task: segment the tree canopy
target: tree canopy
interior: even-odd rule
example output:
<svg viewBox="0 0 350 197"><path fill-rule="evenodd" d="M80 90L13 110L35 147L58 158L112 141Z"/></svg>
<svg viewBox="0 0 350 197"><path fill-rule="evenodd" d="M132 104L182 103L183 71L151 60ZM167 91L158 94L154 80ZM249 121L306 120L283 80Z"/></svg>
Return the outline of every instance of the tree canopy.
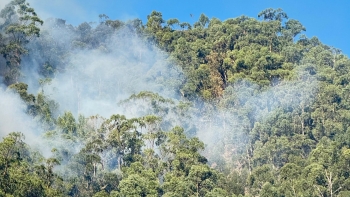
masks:
<svg viewBox="0 0 350 197"><path fill-rule="evenodd" d="M298 20L292 19L281 9L268 8L257 14L258 18L243 16L222 21L202 14L194 24L182 22L175 18L164 20L161 12L154 11L148 15L146 25L139 19L124 21L111 19L104 14L100 14L98 23L85 22L77 26L68 25L63 19L48 19L44 24L35 11L25 0L13 0L0 11L0 55L0 79L7 88L6 93L17 95L23 102L25 112L37 126L36 130L42 131L37 139L40 143L39 148L26 142L24 133L16 131L0 131L9 134L0 140L0 196L92 196L96 197L129 196L264 196L301 196L344 197L350 195L350 59L339 50L324 44L316 37L308 38L302 33L307 30ZM116 56L109 43L113 40L128 39L133 43L137 42L130 35L136 36L146 43L146 48L159 50L167 54L166 61L156 61L156 65L167 65L165 70L153 70L145 65L149 59L157 58L136 43L132 55L122 50L117 52L133 65L128 69L112 71L132 72L134 63L142 65L141 75L131 76L126 83L118 79L109 85L102 85L103 75L114 75L109 71L98 77L86 87L75 83L75 78L83 78L94 72L87 61L82 73L75 73L61 86L71 86L75 91L64 96L75 101L70 104L79 110L83 104L80 92L83 88L87 89L91 98L112 98L119 112L109 116L80 114L61 108L59 103L45 91L47 86L76 65L70 62L92 52L105 57ZM144 74L146 86L148 81L156 82L156 89L165 90L167 86L175 96L171 97L146 89L139 91L127 88ZM28 69L40 78L37 92L30 91L31 85L24 83ZM38 66L34 69L28 68L22 61L35 62ZM12 124L27 124L18 118L14 119ZM178 73L178 78L173 79L169 72ZM119 88L124 90L110 95ZM115 101L122 94L123 99Z"/></svg>

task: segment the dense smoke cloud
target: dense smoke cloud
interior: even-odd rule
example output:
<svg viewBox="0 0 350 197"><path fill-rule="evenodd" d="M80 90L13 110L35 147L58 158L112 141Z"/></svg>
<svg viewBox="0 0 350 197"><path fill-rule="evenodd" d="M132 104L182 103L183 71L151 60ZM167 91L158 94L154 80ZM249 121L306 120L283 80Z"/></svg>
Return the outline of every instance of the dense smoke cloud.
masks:
<svg viewBox="0 0 350 197"><path fill-rule="evenodd" d="M57 76L52 85L57 91L63 93L54 99L60 101L60 105L67 109L88 115L96 114L97 113L104 116L108 116L118 111L116 109L118 101L126 98L132 94L142 91L152 91L157 92L165 96L175 95L178 87L171 87L171 82L177 82L177 80L181 83L181 74L165 60L167 58L154 48L150 49L136 37L123 39L113 39L111 42L111 52L106 53L98 51L80 51L71 58L70 65L73 65L64 74ZM66 98L68 94L72 98ZM72 105L76 105L76 111Z"/></svg>
<svg viewBox="0 0 350 197"><path fill-rule="evenodd" d="M42 132L40 128L26 112L26 107L25 103L21 100L18 94L16 94L10 90L6 90L0 85L0 138L4 137L8 134L12 132L20 132L24 134L26 138L26 143L32 144L36 141L35 138Z"/></svg>
<svg viewBox="0 0 350 197"><path fill-rule="evenodd" d="M116 113L121 113L117 109L117 105L120 100L125 99L132 94L142 91L152 91L161 94L162 96L175 98L183 79L183 75L181 71L177 66L170 63L167 59L167 55L162 52L154 46L148 44L139 37L126 29L122 29L112 36L108 38L106 44L102 44L96 49L87 49L73 41L76 35L74 33L66 34L64 40L60 39L59 45L70 46L75 49L69 54L66 54L65 61L65 65L60 65L61 70L53 79L51 83L44 88L45 94L47 94L59 104L61 112L66 111L72 111L75 115L82 114L88 116L98 114L107 117ZM37 67L40 60L28 58L24 61L24 81L32 87L38 87L38 81L41 76L37 74L37 70L32 68ZM45 32L54 38L60 36L55 32ZM31 48L30 51L36 51L35 48ZM34 44L29 47L38 46Z"/></svg>

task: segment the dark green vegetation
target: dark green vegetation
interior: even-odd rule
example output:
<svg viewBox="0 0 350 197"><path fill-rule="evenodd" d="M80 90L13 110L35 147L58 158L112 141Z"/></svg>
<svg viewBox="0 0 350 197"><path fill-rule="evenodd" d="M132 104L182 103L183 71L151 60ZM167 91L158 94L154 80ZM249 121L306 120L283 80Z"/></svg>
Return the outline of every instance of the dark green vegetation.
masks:
<svg viewBox="0 0 350 197"><path fill-rule="evenodd" d="M2 21L0 39L0 74L9 91L17 92L27 106L27 113L45 129L43 144L52 149L51 157L45 158L40 152L24 143L24 135L17 132L9 134L0 143L0 196L168 196L300 196L341 197L350 196L350 84L350 60L337 49L324 45L316 37L309 39L301 34L306 28L296 20L290 18L281 10L267 9L259 14L259 20L243 16L223 21L202 15L194 25L174 19L165 21L160 12L151 12L145 25L138 19L126 22L111 20L106 15L100 15L100 23L94 26L88 23L83 23L77 27L66 25L62 19L50 20L52 32L60 31L63 37L74 31L76 35L70 40L71 46L60 45L60 40L52 40L49 34L41 33L40 29L42 22L36 15L34 10L22 0L15 0L0 13ZM107 118L98 115L89 117L77 116L68 111L59 116L55 115L58 105L41 91L36 95L28 93L28 85L20 82L23 59L30 57L39 62L38 74L43 78L39 82L42 87L66 68L65 56L78 50L102 49L108 37L121 30L125 29L147 41L151 45L156 45L170 54L169 61L173 61L182 68L185 78L178 91L181 102L164 98L156 93L146 91L134 94L120 104L128 110L130 106L142 105L144 117L130 118L117 114ZM224 140L210 146L199 140L205 128L218 135L223 135ZM201 126L195 125L191 110L207 119ZM264 96L273 87L282 87ZM269 114L262 118L254 114ZM35 50L30 50L30 46L35 46ZM283 97L276 99L283 92ZM231 115L238 119L233 121ZM174 126L174 122L182 127Z"/></svg>

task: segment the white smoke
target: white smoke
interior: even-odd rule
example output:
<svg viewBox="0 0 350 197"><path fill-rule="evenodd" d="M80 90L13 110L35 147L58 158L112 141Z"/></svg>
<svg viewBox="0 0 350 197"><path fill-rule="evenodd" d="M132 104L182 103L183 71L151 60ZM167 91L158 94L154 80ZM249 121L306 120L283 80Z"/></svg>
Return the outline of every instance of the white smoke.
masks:
<svg viewBox="0 0 350 197"><path fill-rule="evenodd" d="M111 51L97 50L78 50L68 58L68 64L66 70L56 76L53 80L51 85L45 88L45 92L58 102L62 110L68 110L78 114L83 114L87 116L97 114L107 117L118 112L117 105L119 101L126 98L132 94L142 91L153 91L167 97L174 97L177 93L178 86L181 82L182 74L179 69L172 65L167 60L167 56L155 47L146 45L146 43L136 36L120 37L120 35L115 35L106 47Z"/></svg>
<svg viewBox="0 0 350 197"><path fill-rule="evenodd" d="M20 99L19 95L9 90L5 90L4 88L0 86L0 138L4 137L12 132L20 132L24 134L26 139L26 143L30 144L34 144L36 142L37 138L40 134L41 130L40 128L26 112L26 104Z"/></svg>
<svg viewBox="0 0 350 197"><path fill-rule="evenodd" d="M11 2L11 0L3 0L1 1L0 2L0 10L4 8L5 6Z"/></svg>
<svg viewBox="0 0 350 197"><path fill-rule="evenodd" d="M183 74L178 66L170 63L166 54L137 35L127 29L121 29L111 37L106 38L107 41L92 49L87 47L82 43L75 42L77 36L72 26L67 26L62 30L46 27L42 31L43 37L38 39L44 39L48 42L52 42L67 51L62 57L64 65L59 65L60 70L48 85L43 88L44 92L59 104L59 111L61 115L65 111L72 111L76 118L80 113L87 117L98 114L108 118L111 114L124 113L130 116L136 117L141 115L128 111L124 112L118 106L119 102L140 91L151 91L177 101L179 88L183 81ZM300 77L291 82L282 82L278 85L262 91L259 86L246 82L237 83L226 89L224 97L219 104L214 104L205 102L190 113L190 120L197 129L197 136L207 144L208 155L217 154L218 150L220 155L231 155L235 152L242 151L249 140L248 131L254 128L253 122L258 122L269 117L277 109L288 105L293 108L304 102L312 102L317 86L315 79ZM24 80L34 93L40 91L37 82L41 77L36 70L41 59L28 59L23 62ZM172 119L181 125L182 119L171 114L170 117L161 117ZM233 104L229 107L225 106L223 99L232 100ZM36 50L36 45L29 45L29 52L34 54ZM55 55L55 50L45 52ZM137 103L131 107L138 107Z"/></svg>

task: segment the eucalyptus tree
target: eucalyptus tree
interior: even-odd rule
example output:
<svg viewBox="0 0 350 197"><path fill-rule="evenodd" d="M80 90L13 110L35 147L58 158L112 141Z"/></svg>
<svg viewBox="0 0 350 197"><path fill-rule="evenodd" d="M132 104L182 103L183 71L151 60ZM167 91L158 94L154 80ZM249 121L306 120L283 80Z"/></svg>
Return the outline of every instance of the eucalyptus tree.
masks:
<svg viewBox="0 0 350 197"><path fill-rule="evenodd" d="M37 26L43 24L43 22L37 15L34 9L24 0L14 0L7 4L0 12L0 17L5 21L0 27L3 32L0 33L5 35L1 35L2 41L2 47L0 48L0 52L6 60L6 64L9 68L5 74L5 83L10 84L16 82L18 82L18 80L22 55L27 54L28 50L24 46L32 39L40 35L40 28Z"/></svg>

